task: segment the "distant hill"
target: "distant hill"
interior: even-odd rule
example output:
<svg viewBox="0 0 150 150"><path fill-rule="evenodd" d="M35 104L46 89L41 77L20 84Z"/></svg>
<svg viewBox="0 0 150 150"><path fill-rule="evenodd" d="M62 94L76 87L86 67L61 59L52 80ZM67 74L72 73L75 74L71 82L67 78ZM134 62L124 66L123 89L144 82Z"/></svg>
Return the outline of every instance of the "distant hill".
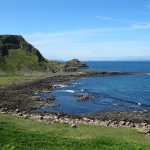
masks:
<svg viewBox="0 0 150 150"><path fill-rule="evenodd" d="M64 64L64 67L75 67L79 69L82 68L87 68L88 66L84 63L83 63L77 59L73 59L68 61Z"/></svg>
<svg viewBox="0 0 150 150"><path fill-rule="evenodd" d="M15 71L19 70L23 68L27 68L33 70L43 70L47 69L48 66L49 68L49 61L44 58L40 52L25 40L22 36L18 35L0 35L0 69L7 71Z"/></svg>

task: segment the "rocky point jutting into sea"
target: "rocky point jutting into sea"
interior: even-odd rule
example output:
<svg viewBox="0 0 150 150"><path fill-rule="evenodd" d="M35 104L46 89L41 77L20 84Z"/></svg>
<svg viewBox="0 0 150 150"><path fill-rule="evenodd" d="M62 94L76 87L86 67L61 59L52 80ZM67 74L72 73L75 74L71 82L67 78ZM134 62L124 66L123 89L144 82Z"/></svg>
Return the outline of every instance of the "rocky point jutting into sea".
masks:
<svg viewBox="0 0 150 150"><path fill-rule="evenodd" d="M35 95L38 93L49 93L58 88L53 86L54 85L65 84L70 84L69 80L73 80L78 79L82 77L95 76L100 76L121 75L138 74L136 73L113 72L99 72L83 73L79 72L81 73L76 73L72 75L49 77L28 82L26 82L18 84L13 84L5 86L0 87L0 109L1 113L10 113L19 116L21 116L27 119L37 118L40 121L48 123L62 123L75 124L82 123L100 125L111 127L126 127L133 128L146 133L149 134L150 130L150 117L149 113L145 110L141 111L130 112L114 111L109 111L100 113L92 114L83 114L77 115L60 112L36 112L35 110L42 107L58 107L59 105L44 99L40 101L40 97ZM53 99L52 96L51 99Z"/></svg>

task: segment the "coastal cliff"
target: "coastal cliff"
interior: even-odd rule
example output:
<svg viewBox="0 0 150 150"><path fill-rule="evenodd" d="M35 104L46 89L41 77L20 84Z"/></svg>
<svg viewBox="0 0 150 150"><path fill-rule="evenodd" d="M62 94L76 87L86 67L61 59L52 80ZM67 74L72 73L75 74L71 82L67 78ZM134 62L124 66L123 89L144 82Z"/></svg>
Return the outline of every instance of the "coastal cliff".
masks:
<svg viewBox="0 0 150 150"><path fill-rule="evenodd" d="M1 70L10 71L15 71L19 70L23 68L27 68L33 70L43 70L47 69L48 65L48 62L36 48L30 44L20 35L0 35L0 68Z"/></svg>

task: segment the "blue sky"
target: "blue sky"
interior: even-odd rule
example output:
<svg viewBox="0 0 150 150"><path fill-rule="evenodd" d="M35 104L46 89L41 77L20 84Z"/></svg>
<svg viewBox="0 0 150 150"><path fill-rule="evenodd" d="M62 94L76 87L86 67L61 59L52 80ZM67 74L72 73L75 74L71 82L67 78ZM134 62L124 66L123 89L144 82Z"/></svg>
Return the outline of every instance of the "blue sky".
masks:
<svg viewBox="0 0 150 150"><path fill-rule="evenodd" d="M69 60L67 59L77 58L81 60L137 60L150 59L150 0L0 0L0 34L17 34L22 35L29 42L39 49L40 51L46 58L50 59Z"/></svg>

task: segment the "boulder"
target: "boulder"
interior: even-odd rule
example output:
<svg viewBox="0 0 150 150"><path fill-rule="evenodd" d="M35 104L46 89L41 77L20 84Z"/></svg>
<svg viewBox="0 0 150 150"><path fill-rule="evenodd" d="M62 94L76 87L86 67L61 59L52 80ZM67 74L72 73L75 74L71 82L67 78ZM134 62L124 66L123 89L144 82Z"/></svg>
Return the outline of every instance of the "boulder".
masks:
<svg viewBox="0 0 150 150"><path fill-rule="evenodd" d="M16 109L15 112L18 113L21 111L18 109Z"/></svg>
<svg viewBox="0 0 150 150"><path fill-rule="evenodd" d="M42 97L40 96L31 96L30 99L34 100L38 100Z"/></svg>
<svg viewBox="0 0 150 150"><path fill-rule="evenodd" d="M145 113L148 113L148 110L144 110L141 112Z"/></svg>
<svg viewBox="0 0 150 150"><path fill-rule="evenodd" d="M115 103L113 103L112 106L121 106L121 104Z"/></svg>
<svg viewBox="0 0 150 150"><path fill-rule="evenodd" d="M119 126L123 126L127 124L126 123L125 121L120 121L119 124Z"/></svg>
<svg viewBox="0 0 150 150"><path fill-rule="evenodd" d="M76 124L73 124L72 123L71 128L77 128Z"/></svg>
<svg viewBox="0 0 150 150"><path fill-rule="evenodd" d="M85 101L90 99L90 97L88 96L81 96L83 97L79 97L78 100L81 101Z"/></svg>
<svg viewBox="0 0 150 150"><path fill-rule="evenodd" d="M54 103L50 103L44 106L47 107L59 107L61 105L59 104Z"/></svg>
<svg viewBox="0 0 150 150"><path fill-rule="evenodd" d="M51 102L51 100L55 100L55 97L54 96L50 96L52 97L48 97L44 99L48 101L50 100Z"/></svg>
<svg viewBox="0 0 150 150"><path fill-rule="evenodd" d="M51 93L51 91L47 90L42 90L41 93Z"/></svg>
<svg viewBox="0 0 150 150"><path fill-rule="evenodd" d="M83 97L83 94L75 94L75 97L79 97L77 98Z"/></svg>

